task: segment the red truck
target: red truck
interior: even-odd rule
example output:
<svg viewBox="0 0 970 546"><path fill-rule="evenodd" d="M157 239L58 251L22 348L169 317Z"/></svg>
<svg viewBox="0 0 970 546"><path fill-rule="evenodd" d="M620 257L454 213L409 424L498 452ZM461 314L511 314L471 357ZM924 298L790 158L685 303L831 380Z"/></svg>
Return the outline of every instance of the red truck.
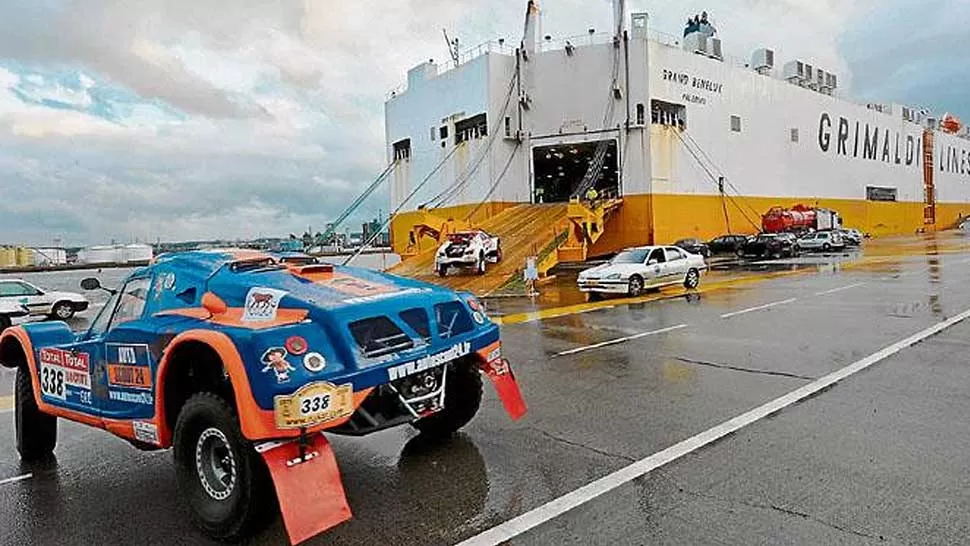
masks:
<svg viewBox="0 0 970 546"><path fill-rule="evenodd" d="M767 213L762 216L762 231L767 233L794 232L813 230L819 230L842 229L842 220L838 212L828 209L810 207L799 204L788 209L780 206L772 207Z"/></svg>

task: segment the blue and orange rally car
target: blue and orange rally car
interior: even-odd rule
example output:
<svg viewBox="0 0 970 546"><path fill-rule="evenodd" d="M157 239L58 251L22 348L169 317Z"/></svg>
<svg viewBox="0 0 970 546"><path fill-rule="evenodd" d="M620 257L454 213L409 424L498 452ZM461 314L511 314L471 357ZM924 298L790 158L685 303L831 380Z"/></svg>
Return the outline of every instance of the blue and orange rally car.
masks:
<svg viewBox="0 0 970 546"><path fill-rule="evenodd" d="M150 266L133 271L85 332L73 333L64 322L33 323L8 329L0 335L0 363L16 369L16 444L23 460L48 457L56 446L56 417L106 429L143 450L173 448L177 484L199 527L213 538L232 541L254 532L277 502L291 540L295 544L350 518L334 455L321 431L359 436L408 423L427 435L448 436L472 420L482 400L482 375L492 380L509 415L518 420L526 410L509 364L501 355L498 327L489 321L480 302L470 295L383 273L277 257L250 251L204 251L162 255ZM84 279L83 289L103 289L97 279Z"/></svg>

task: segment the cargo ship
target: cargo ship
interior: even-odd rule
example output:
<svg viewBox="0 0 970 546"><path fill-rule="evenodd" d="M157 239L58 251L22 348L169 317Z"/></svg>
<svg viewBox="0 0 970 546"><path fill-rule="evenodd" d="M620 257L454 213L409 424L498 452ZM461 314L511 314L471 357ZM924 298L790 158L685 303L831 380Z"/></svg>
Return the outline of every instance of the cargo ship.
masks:
<svg viewBox="0 0 970 546"><path fill-rule="evenodd" d="M524 34L519 44L498 40L453 56L449 63L422 62L408 72L406 85L389 93L385 109L390 185L392 247L417 271L445 232L471 228L488 229L522 247L520 255L538 255L544 265L613 253L624 246L668 243L687 236L707 239L726 233L757 233L762 215L775 207L808 206L838 211L845 225L878 236L944 229L970 214L970 132L955 117L901 104L863 104L854 101L839 88L840 76L806 59L777 60L771 48L761 48L742 60L725 54L729 41L704 17L693 17L681 35L668 35L651 28L649 13L626 13L625 1L614 0L612 31L557 39L536 33L540 6L535 0L527 2Z"/></svg>

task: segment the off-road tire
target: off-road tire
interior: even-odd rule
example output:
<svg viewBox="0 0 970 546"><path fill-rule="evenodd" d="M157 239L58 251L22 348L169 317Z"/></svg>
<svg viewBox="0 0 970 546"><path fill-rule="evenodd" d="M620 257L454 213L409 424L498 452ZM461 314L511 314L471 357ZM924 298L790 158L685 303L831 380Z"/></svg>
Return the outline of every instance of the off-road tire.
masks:
<svg viewBox="0 0 970 546"><path fill-rule="evenodd" d="M243 437L235 411L225 399L213 393L204 392L192 395L181 408L175 425L173 447L177 489L189 509L195 524L207 535L215 540L234 542L258 530L278 514L276 499L268 469L250 442ZM226 487L217 494L229 494L220 500L208 492L199 471L201 454L205 452L200 442L202 435L216 429L221 436L208 436L218 441L225 440L231 471L229 484L214 479L210 482ZM202 459L202 468L207 462Z"/></svg>
<svg viewBox="0 0 970 546"><path fill-rule="evenodd" d="M829 243L824 243L822 246L822 251L825 252L829 252L831 249L831 245L830 247Z"/></svg>
<svg viewBox="0 0 970 546"><path fill-rule="evenodd" d="M52 309L49 318L56 320L67 320L73 317L75 313L73 305L69 302L66 301L56 302Z"/></svg>
<svg viewBox="0 0 970 546"><path fill-rule="evenodd" d="M474 362L466 360L450 363L446 376L444 409L430 416L415 421L411 424L423 434L435 438L446 438L450 437L472 420L479 410L483 395L481 374Z"/></svg>
<svg viewBox="0 0 970 546"><path fill-rule="evenodd" d="M446 277L448 270L448 266L446 265L439 265L437 268L437 273L439 277Z"/></svg>
<svg viewBox="0 0 970 546"><path fill-rule="evenodd" d="M57 421L55 417L41 412L37 406L30 373L26 365L22 364L17 370L16 377L15 404L16 443L21 459L27 462L42 460L52 455L57 441Z"/></svg>
<svg viewBox="0 0 970 546"><path fill-rule="evenodd" d="M629 279L628 290L628 295L631 297L636 297L640 296L643 292L644 286L644 282L642 278L638 275L634 275Z"/></svg>
<svg viewBox="0 0 970 546"><path fill-rule="evenodd" d="M699 286L700 280L700 274L697 269L691 268L685 275L684 287L687 289L695 289Z"/></svg>
<svg viewBox="0 0 970 546"><path fill-rule="evenodd" d="M497 248L496 253L496 263L500 263L503 259L503 252L501 247L500 244Z"/></svg>
<svg viewBox="0 0 970 546"><path fill-rule="evenodd" d="M12 320L8 317L0 314L0 332L2 332L6 329L12 326Z"/></svg>
<svg viewBox="0 0 970 546"><path fill-rule="evenodd" d="M480 254L476 266L476 274L481 275L485 275L487 267L485 259L484 254Z"/></svg>

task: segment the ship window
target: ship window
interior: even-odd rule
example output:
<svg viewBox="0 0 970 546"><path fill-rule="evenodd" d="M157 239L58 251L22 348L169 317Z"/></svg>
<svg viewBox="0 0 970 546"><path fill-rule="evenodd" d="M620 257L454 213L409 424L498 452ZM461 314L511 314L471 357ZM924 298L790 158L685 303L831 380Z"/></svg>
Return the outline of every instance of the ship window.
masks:
<svg viewBox="0 0 970 546"><path fill-rule="evenodd" d="M681 104L676 104L654 99L651 102L651 120L653 124L676 127L682 130L686 130L686 107Z"/></svg>
<svg viewBox="0 0 970 546"><path fill-rule="evenodd" d="M410 159L411 155L411 142L409 138L408 139L404 139L393 144L394 160L401 160L406 161Z"/></svg>
<svg viewBox="0 0 970 546"><path fill-rule="evenodd" d="M436 139L436 127L431 127L430 131L430 135L431 141L435 141Z"/></svg>
<svg viewBox="0 0 970 546"><path fill-rule="evenodd" d="M459 144L462 142L485 137L488 133L487 121L486 114L484 113L456 122L455 127L455 144Z"/></svg>
<svg viewBox="0 0 970 546"><path fill-rule="evenodd" d="M448 127L446 126L441 126L439 130L440 138L445 140L448 136Z"/></svg>
<svg viewBox="0 0 970 546"><path fill-rule="evenodd" d="M867 186L866 190L867 200L872 201L897 201L897 188Z"/></svg>
<svg viewBox="0 0 970 546"><path fill-rule="evenodd" d="M790 138L791 142L796 143L800 142L799 141L799 132L798 128L794 128L790 129Z"/></svg>
<svg viewBox="0 0 970 546"><path fill-rule="evenodd" d="M741 117L732 115L730 119L731 129L734 132L741 132Z"/></svg>
<svg viewBox="0 0 970 546"><path fill-rule="evenodd" d="M645 125L645 108L643 103L638 103L636 106L636 125Z"/></svg>
<svg viewBox="0 0 970 546"><path fill-rule="evenodd" d="M505 137L511 137L511 118L508 116L506 116L504 121Z"/></svg>

